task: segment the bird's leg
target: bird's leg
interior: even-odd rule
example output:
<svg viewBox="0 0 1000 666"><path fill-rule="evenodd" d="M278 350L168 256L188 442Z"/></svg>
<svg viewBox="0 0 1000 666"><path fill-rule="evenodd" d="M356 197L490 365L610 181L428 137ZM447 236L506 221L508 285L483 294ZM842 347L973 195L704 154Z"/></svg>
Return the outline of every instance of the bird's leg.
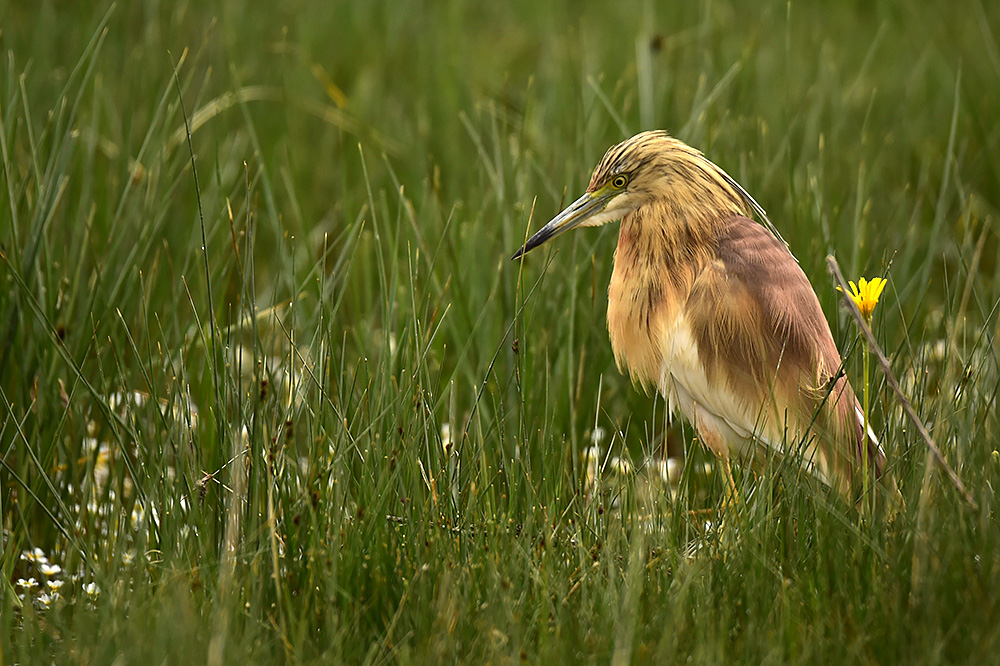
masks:
<svg viewBox="0 0 1000 666"><path fill-rule="evenodd" d="M739 495L732 472L730 458L727 451L716 460L721 463L726 479L726 487L724 500L719 509L718 534L719 544L732 544L734 541L732 537L735 533L731 526L737 521L734 520L739 502ZM727 551L723 549L722 558L725 562L727 555Z"/></svg>
<svg viewBox="0 0 1000 666"><path fill-rule="evenodd" d="M696 429L701 440L715 455L717 462L721 462L726 478L727 487L724 500L719 512L720 516L719 534L724 534L728 531L725 524L727 516L737 507L739 496L731 468L729 450L729 446L726 440L720 433L717 426L713 427L713 418L698 406L695 411Z"/></svg>
<svg viewBox="0 0 1000 666"><path fill-rule="evenodd" d="M724 512L728 514L730 510L735 508L739 501L739 495L732 472L729 456L725 455L722 460L723 464L723 468L726 476L727 486L726 496L723 504Z"/></svg>

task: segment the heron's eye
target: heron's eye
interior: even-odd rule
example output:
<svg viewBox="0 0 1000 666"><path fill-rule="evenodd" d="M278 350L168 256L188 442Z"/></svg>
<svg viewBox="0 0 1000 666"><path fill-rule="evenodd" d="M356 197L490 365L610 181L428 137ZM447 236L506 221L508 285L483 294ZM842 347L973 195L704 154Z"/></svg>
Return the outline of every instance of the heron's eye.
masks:
<svg viewBox="0 0 1000 666"><path fill-rule="evenodd" d="M612 179L611 184L615 189L624 189L628 183L628 177L624 175L617 175Z"/></svg>

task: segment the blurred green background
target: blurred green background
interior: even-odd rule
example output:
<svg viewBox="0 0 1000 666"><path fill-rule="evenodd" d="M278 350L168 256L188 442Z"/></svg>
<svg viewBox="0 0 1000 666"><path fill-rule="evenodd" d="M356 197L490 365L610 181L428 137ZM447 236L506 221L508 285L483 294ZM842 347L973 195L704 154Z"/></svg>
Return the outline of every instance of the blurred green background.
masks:
<svg viewBox="0 0 1000 666"><path fill-rule="evenodd" d="M983 663L997 660L1000 534L993 509L998 480L997 209L1000 198L1000 6L992 2L440 2L0 3L0 131L4 179L0 194L0 516L3 531L0 663L198 660L377 663L572 661L607 663ZM667 429L663 402L634 388L614 367L604 319L616 226L575 232L518 265L507 260L524 238L581 193L606 147L651 127L662 128L705 152L761 202L812 280L857 384L856 331L839 309L824 257L835 253L849 278L888 276L876 330L904 388L978 503L971 509L936 471L879 372L873 380L875 419L908 506L894 522L867 520L788 468L738 476L744 500L731 517L736 539L715 538L723 487L683 423ZM685 472L668 484L655 471L668 450L686 452Z"/></svg>

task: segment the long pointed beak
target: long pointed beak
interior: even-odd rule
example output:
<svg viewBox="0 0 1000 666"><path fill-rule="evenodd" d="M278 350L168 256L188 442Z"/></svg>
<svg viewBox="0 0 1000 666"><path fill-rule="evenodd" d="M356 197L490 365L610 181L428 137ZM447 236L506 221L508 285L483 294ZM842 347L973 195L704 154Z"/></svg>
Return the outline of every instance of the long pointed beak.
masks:
<svg viewBox="0 0 1000 666"><path fill-rule="evenodd" d="M559 235L584 223L595 215L603 211L612 197L618 193L592 193L588 192L572 203L537 232L510 259L515 260L538 246Z"/></svg>

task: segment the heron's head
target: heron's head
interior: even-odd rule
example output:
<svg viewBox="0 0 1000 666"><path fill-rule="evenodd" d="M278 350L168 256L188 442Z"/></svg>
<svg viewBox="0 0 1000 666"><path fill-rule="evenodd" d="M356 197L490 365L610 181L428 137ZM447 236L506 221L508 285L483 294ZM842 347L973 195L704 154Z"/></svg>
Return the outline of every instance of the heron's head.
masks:
<svg viewBox="0 0 1000 666"><path fill-rule="evenodd" d="M766 218L759 206L737 183L698 151L662 131L648 131L636 135L610 148L595 169L586 192L535 233L511 259L516 259L549 240L575 227L600 225L624 218L641 207L658 200L666 201L670 210L685 209L715 215L723 211L747 215L754 211Z"/></svg>

